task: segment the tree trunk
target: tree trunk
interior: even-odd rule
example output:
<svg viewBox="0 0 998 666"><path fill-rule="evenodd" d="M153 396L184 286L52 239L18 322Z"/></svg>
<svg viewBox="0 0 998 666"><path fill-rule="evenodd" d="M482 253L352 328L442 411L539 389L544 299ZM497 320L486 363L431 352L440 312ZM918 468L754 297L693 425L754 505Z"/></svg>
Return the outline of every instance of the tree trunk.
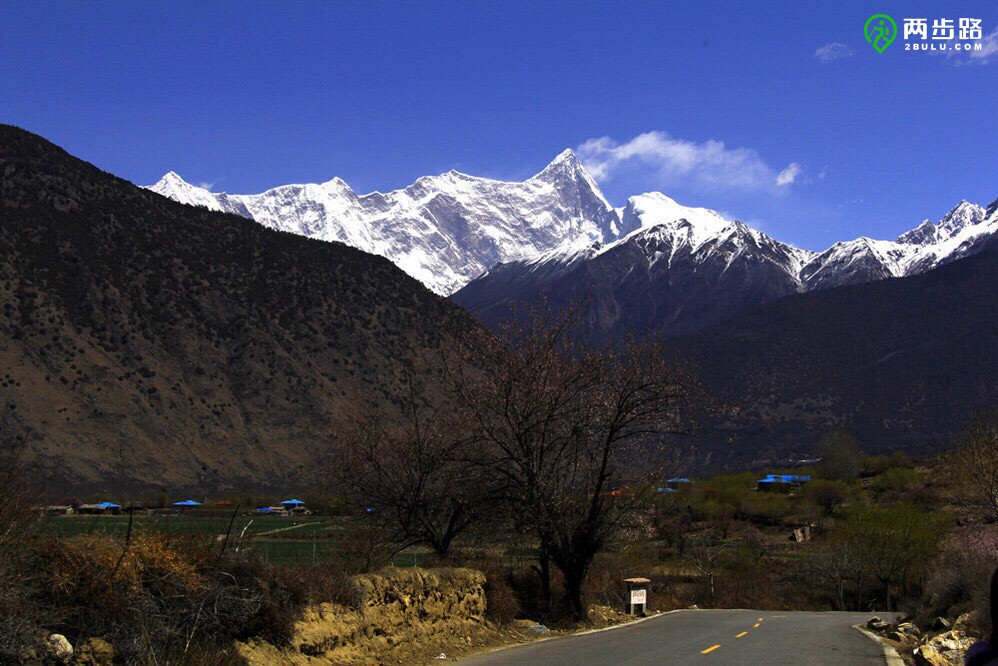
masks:
<svg viewBox="0 0 998 666"><path fill-rule="evenodd" d="M453 538L451 535L446 535L441 538L433 542L432 546L436 554L440 560L446 560L448 555Z"/></svg>
<svg viewBox="0 0 998 666"><path fill-rule="evenodd" d="M530 567L537 573L540 583L541 589L538 601L538 609L542 614L546 615L550 614L552 593L551 586L551 563L548 548L542 544L538 549L538 563Z"/></svg>
<svg viewBox="0 0 998 666"><path fill-rule="evenodd" d="M573 615L573 619L578 622L585 621L588 617L588 609L584 599L583 590L583 586L587 572L574 570L567 572L563 572L565 576L566 597L571 607Z"/></svg>

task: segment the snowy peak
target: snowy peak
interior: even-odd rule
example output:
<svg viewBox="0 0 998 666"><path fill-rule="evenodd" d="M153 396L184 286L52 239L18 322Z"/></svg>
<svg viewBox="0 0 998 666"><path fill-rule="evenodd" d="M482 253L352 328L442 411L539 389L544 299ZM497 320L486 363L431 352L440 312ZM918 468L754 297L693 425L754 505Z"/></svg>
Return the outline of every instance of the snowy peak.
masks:
<svg viewBox="0 0 998 666"><path fill-rule="evenodd" d="M553 160L541 171L531 178L531 180L558 181L580 181L594 183L575 153L570 149L566 149Z"/></svg>
<svg viewBox="0 0 998 666"><path fill-rule="evenodd" d="M938 230L947 232L948 237L968 227L980 224L984 220L985 214L985 210L980 206L963 200L946 214L940 222Z"/></svg>
<svg viewBox="0 0 998 666"><path fill-rule="evenodd" d="M683 206L664 194L656 192L630 197L622 213L622 225L626 228L636 229L632 233L638 233L654 227L659 232L671 234L675 243L687 245L694 249L700 246L705 242L720 235L734 223L712 210Z"/></svg>
<svg viewBox="0 0 998 666"><path fill-rule="evenodd" d="M895 239L895 243L919 245L925 245L937 241L936 225L930 220L926 219L917 227L902 234Z"/></svg>
<svg viewBox="0 0 998 666"><path fill-rule="evenodd" d="M171 170L149 189L183 203L241 215L271 228L329 241L339 241L388 259L439 294L450 294L502 264L515 265L515 270L552 275L630 244L648 266L672 269L675 259L701 266L716 261L726 269L736 262L749 262L786 276L800 292L919 273L979 250L998 230L998 200L987 208L962 200L936 224L928 219L891 241L862 238L838 243L819 253L792 247L707 208L685 206L662 193L650 192L630 197L624 207L614 210L572 150L565 150L535 175L519 183L471 176L454 170L435 176L423 176L401 190L357 194L339 177L320 184L284 185L259 194L231 195L196 187Z"/></svg>
<svg viewBox="0 0 998 666"><path fill-rule="evenodd" d="M572 151L565 151L535 176L523 182L507 182L471 176L455 171L420 178L406 188L385 193L357 194L339 177L321 184L290 185L274 188L260 194L238 195L215 193L191 185L172 172L149 189L181 202L242 215L272 228L329 241L339 241L387 258L438 294L450 294L498 263L532 259L566 245L576 247L615 241L619 233L619 217Z"/></svg>
<svg viewBox="0 0 998 666"><path fill-rule="evenodd" d="M154 185L148 188L153 191L184 204L198 206L204 206L211 210L218 211L224 210L218 199L209 191L186 182L180 175L173 171L169 171Z"/></svg>
<svg viewBox="0 0 998 666"><path fill-rule="evenodd" d="M927 219L913 229L890 241L862 238L836 244L813 259L804 267L801 276L805 288L810 290L872 281L889 277L899 277L921 273L959 258L972 254L981 248L988 239L998 233L998 220L989 220L983 207L963 200L942 218L937 226Z"/></svg>

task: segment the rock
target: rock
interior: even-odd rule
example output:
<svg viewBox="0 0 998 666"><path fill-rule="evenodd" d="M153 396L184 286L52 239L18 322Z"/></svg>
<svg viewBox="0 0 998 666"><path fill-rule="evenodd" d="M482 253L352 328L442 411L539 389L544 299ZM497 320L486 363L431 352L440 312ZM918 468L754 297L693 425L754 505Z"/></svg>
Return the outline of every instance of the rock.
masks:
<svg viewBox="0 0 998 666"><path fill-rule="evenodd" d="M961 631L965 633L972 629L976 622L976 618L972 612L961 614L952 625L952 629Z"/></svg>
<svg viewBox="0 0 998 666"><path fill-rule="evenodd" d="M942 651L951 650L957 650L965 652L977 639L968 636L960 630L952 630L933 637L925 643Z"/></svg>
<svg viewBox="0 0 998 666"><path fill-rule="evenodd" d="M866 626L869 630L880 632L886 631L891 625L887 622L877 616L873 616L867 621Z"/></svg>
<svg viewBox="0 0 998 666"><path fill-rule="evenodd" d="M946 618L940 617L936 617L933 623L933 629L938 630L947 630L951 628L951 624Z"/></svg>
<svg viewBox="0 0 998 666"><path fill-rule="evenodd" d="M529 630L535 633L543 635L550 633L550 629L543 625L538 624L533 626L529 627Z"/></svg>
<svg viewBox="0 0 998 666"><path fill-rule="evenodd" d="M60 634L51 634L47 640L47 650L50 655L61 662L66 663L72 658L74 652L73 647L66 637Z"/></svg>
<svg viewBox="0 0 998 666"><path fill-rule="evenodd" d="M915 649L913 655L916 664L923 666L929 665L934 666L961 666L964 662L966 652L976 639L966 636L961 630L952 630L933 637Z"/></svg>
<svg viewBox="0 0 998 666"><path fill-rule="evenodd" d="M112 666L115 656L115 651L112 645L100 638L91 638L79 645L76 651L76 660L74 663L80 666Z"/></svg>
<svg viewBox="0 0 998 666"><path fill-rule="evenodd" d="M943 656L928 645L923 645L915 649L913 654L915 666L951 666L950 662Z"/></svg>
<svg viewBox="0 0 998 666"><path fill-rule="evenodd" d="M912 623L905 622L899 624L897 628L899 632L910 635L915 636L921 635L921 633L917 626Z"/></svg>

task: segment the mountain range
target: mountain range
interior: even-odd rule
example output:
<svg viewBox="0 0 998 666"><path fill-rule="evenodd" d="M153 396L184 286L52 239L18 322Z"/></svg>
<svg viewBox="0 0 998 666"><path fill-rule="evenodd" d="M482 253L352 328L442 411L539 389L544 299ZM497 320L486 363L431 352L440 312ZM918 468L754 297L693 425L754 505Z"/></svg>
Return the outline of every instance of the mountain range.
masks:
<svg viewBox="0 0 998 666"><path fill-rule="evenodd" d="M613 208L573 152L567 149L538 174L523 182L504 182L453 172L420 178L402 191L358 195L340 178L321 184L281 186L253 196L216 193L189 184L172 171L149 189L178 201L248 217L268 227L324 240L335 240L387 258L435 292L449 295L487 324L496 325L543 303L558 306L587 298L587 326L594 340L607 340L625 333L656 332L665 336L691 332L759 304L792 294L919 274L975 252L998 232L998 215L991 209L962 200L937 223L927 220L893 240L858 239L837 243L821 253L796 248L709 209L684 206L658 192L630 197L622 208Z"/></svg>
<svg viewBox="0 0 998 666"><path fill-rule="evenodd" d="M516 304L590 299L590 332L598 337L643 330L663 331L676 354L696 366L705 388L733 409L702 423L702 459L715 467L765 466L812 453L815 441L831 426L853 430L865 450L935 450L963 426L976 409L998 402L998 335L996 202L985 209L963 201L937 224L926 222L892 242L859 239L816 253L794 248L710 210L685 207L658 193L632 197L624 208L612 209L571 152L525 183L501 183L452 173L420 181L400 193L356 196L366 212L382 207L380 227L368 228L358 210L327 221L327 204L308 204L312 186L294 186L256 201L230 197L238 215L221 210L220 194L185 206L101 171L23 129L0 125L0 428L0 449L16 448L50 492L215 492L235 489L283 491L315 481L329 437L373 403L393 410L405 385L406 357L427 358L477 324L456 302L483 301L477 315L511 316ZM438 293L472 280L450 300L435 294L390 261L343 244L301 237L307 228L340 230L357 238L403 239L408 257L421 257L420 271L447 265ZM302 215L262 225L245 218L249 212L268 209L279 198ZM450 243L454 254L430 252L425 242Z"/></svg>
<svg viewBox="0 0 998 666"><path fill-rule="evenodd" d="M565 151L542 171L526 181L513 183L473 177L452 170L439 176L422 177L404 189L386 193L357 194L339 177L321 184L286 185L253 195L214 193L185 182L172 171L149 189L179 202L249 217L267 227L323 240L335 240L387 258L436 293L450 294L497 263L519 260L562 246L565 242L606 243L620 236L619 218L572 152Z"/></svg>
<svg viewBox="0 0 998 666"><path fill-rule="evenodd" d="M493 326L536 307L562 307L585 300L586 333L597 343L625 335L655 333L666 336L693 332L756 306L789 295L920 274L960 258L973 255L998 234L998 203L985 208L962 201L937 224L928 221L893 241L878 241L865 238L836 244L822 253L809 252L779 242L737 221L729 221L710 210L683 208L660 193L631 197L622 215L626 225L640 218L641 226L620 240L605 246L594 245L581 251L555 251L533 260L498 265L456 293L453 299Z"/></svg>

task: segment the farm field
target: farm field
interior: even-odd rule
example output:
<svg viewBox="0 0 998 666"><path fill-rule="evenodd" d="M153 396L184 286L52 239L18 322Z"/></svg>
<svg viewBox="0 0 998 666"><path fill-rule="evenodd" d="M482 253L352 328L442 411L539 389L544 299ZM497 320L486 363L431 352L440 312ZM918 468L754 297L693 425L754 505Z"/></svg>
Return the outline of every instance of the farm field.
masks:
<svg viewBox="0 0 998 666"><path fill-rule="evenodd" d="M267 563L283 567L309 566L326 558L344 555L344 550L352 547L344 537L349 528L350 518L322 516L247 516L239 515L233 522L230 538L230 546L254 552ZM181 537L215 540L222 538L228 528L230 517L213 515L179 514L175 515L135 515L132 533L153 532ZM129 517L125 515L72 515L44 517L39 533L48 537L67 538L89 535L103 535L124 539L128 529ZM401 567L419 566L429 554L418 549L397 553L393 558L393 565Z"/></svg>

